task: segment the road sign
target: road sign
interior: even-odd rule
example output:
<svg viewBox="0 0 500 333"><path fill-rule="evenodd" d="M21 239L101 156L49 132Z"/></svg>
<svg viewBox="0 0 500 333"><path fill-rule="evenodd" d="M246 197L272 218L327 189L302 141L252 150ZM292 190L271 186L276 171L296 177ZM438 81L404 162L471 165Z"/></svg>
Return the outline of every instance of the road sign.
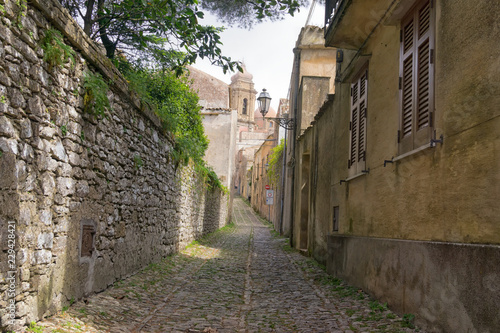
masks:
<svg viewBox="0 0 500 333"><path fill-rule="evenodd" d="M266 205L273 205L274 194L274 190L266 190Z"/></svg>
<svg viewBox="0 0 500 333"><path fill-rule="evenodd" d="M268 190L270 189L270 185L265 185L265 189Z"/></svg>

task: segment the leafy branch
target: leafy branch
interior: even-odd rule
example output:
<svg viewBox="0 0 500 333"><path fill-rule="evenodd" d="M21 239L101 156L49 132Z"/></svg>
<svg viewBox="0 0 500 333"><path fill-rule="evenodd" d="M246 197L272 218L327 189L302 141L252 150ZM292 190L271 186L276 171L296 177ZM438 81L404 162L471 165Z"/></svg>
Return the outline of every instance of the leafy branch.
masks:
<svg viewBox="0 0 500 333"><path fill-rule="evenodd" d="M40 43L41 47L44 51L44 60L48 63L50 71L54 66L62 66L68 62L71 62L73 68L75 64L75 51L71 47L64 43L62 34L58 30L52 29L47 29Z"/></svg>

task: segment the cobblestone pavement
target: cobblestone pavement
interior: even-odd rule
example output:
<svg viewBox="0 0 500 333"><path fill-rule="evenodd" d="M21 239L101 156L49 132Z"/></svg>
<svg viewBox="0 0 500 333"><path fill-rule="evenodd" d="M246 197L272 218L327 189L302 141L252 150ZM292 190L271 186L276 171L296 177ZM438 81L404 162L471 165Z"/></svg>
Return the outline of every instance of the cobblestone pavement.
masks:
<svg viewBox="0 0 500 333"><path fill-rule="evenodd" d="M104 292L75 303L63 312L34 325L32 331L39 332L220 332L418 332L406 326L412 326L407 315L404 320L393 313L384 305L372 300L360 290L355 289L328 275L314 260L305 257L289 248L287 240L276 236L241 199L235 199L233 224L194 243L179 254L167 258L161 263L151 265L141 272L116 284Z"/></svg>

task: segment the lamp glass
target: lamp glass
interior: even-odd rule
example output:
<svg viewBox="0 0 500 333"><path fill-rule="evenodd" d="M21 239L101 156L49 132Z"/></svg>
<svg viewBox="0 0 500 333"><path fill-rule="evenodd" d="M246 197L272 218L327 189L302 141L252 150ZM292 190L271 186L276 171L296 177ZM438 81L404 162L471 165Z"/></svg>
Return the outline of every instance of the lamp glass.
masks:
<svg viewBox="0 0 500 333"><path fill-rule="evenodd" d="M265 117L269 110L271 101L271 98L269 94L266 89L263 89L258 98L257 98L259 105L261 114Z"/></svg>

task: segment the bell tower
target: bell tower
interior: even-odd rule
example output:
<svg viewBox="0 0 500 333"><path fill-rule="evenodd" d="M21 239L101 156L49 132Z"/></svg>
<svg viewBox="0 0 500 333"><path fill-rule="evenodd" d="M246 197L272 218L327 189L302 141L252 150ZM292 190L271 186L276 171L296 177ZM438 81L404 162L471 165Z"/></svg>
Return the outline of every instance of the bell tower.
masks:
<svg viewBox="0 0 500 333"><path fill-rule="evenodd" d="M254 88L253 75L247 72L245 65L242 64L243 72L239 72L231 77L230 92L230 109L236 109L238 114L238 123L241 127L244 124L250 128L253 128L254 122L254 116L256 96L257 92Z"/></svg>

